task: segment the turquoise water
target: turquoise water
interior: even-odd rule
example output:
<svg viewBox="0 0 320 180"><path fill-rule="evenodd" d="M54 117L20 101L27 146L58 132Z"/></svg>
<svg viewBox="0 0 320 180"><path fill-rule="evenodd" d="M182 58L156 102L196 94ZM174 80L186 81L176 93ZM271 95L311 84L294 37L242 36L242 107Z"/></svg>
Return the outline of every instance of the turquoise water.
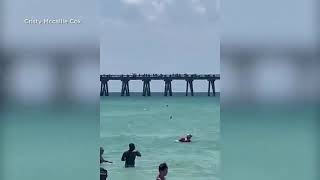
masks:
<svg viewBox="0 0 320 180"><path fill-rule="evenodd" d="M250 105L244 104L229 106L222 104L221 118L222 120L221 131L223 151L222 157L223 161L221 169L221 179L230 180L257 180L316 180L320 179L319 168L319 106L306 103L301 103L293 104L288 104Z"/></svg>
<svg viewBox="0 0 320 180"><path fill-rule="evenodd" d="M167 179L172 180L183 180L187 179L198 180L214 180L218 179L218 172L220 161L219 135L220 113L219 97L196 96L192 97L179 96L165 97L159 95L150 97L135 96L125 97L113 96L101 98L100 126L101 144L105 149L104 158L114 162L113 164L102 165L109 170L109 179L114 180L146 180L155 179L158 165L163 162L167 162L169 169ZM128 149L128 144L132 142L135 143L137 149L141 152L142 157L136 159L136 168L130 169L123 168L124 164L120 160L122 153ZM189 144L182 144L174 141L186 133L193 133L193 143Z"/></svg>
<svg viewBox="0 0 320 180"><path fill-rule="evenodd" d="M73 104L68 104L68 106L61 105L57 106L21 106L17 105L13 106L9 106L4 109L0 109L0 180L89 180L98 179L98 157L93 155L98 154L99 138L99 111L98 104L95 106L85 106Z"/></svg>

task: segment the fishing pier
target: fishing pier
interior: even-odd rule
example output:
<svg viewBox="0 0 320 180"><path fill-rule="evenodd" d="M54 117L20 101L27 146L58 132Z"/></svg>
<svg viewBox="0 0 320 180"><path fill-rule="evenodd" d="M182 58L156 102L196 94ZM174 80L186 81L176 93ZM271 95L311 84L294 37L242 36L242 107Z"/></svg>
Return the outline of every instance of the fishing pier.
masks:
<svg viewBox="0 0 320 180"><path fill-rule="evenodd" d="M215 83L216 80L220 80L220 74L133 74L123 75L125 74L118 75L104 74L100 76L101 87L100 92L100 96L109 96L109 88L108 81L122 81L122 87L120 92L122 96L130 96L129 83L131 81L142 81L143 86L142 95L145 96L151 96L151 92L150 83L151 81L156 80L164 81L164 96L173 96L172 87L172 81L181 80L186 81L186 88L185 95L188 96L189 94L189 88L190 90L190 95L194 97L194 90L193 81L198 80L204 80L208 82L208 96L216 96Z"/></svg>

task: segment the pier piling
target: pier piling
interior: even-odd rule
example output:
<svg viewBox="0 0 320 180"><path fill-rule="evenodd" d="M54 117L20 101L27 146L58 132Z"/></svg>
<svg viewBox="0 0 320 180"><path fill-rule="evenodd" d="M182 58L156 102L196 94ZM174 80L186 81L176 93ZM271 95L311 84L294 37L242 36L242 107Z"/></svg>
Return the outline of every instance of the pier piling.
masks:
<svg viewBox="0 0 320 180"><path fill-rule="evenodd" d="M186 96L188 96L188 87L190 87L191 96L194 96L193 85L193 79L190 79L190 78L186 80Z"/></svg>
<svg viewBox="0 0 320 180"><path fill-rule="evenodd" d="M102 81L101 84L100 96L109 96L108 83L108 81Z"/></svg>
<svg viewBox="0 0 320 180"><path fill-rule="evenodd" d="M129 85L129 79L125 78L127 79L123 79L121 80L122 82L121 96L127 95L125 96L130 96Z"/></svg>
<svg viewBox="0 0 320 180"><path fill-rule="evenodd" d="M151 79L147 79L143 80L143 96L151 96L150 83Z"/></svg>
<svg viewBox="0 0 320 180"><path fill-rule="evenodd" d="M208 96L212 95L211 94L210 90L211 92L211 88L212 88L213 94L213 96L216 96L215 85L215 79L209 79L208 82Z"/></svg>
<svg viewBox="0 0 320 180"><path fill-rule="evenodd" d="M172 96L172 86L171 85L172 79L164 79L165 83L165 87L164 96L169 96L167 95Z"/></svg>

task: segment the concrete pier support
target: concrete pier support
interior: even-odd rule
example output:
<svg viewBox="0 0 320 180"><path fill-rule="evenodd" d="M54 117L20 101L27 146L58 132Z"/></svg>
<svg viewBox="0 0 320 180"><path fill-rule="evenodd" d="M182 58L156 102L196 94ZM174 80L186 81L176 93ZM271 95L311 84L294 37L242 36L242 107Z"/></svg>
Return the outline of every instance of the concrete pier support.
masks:
<svg viewBox="0 0 320 180"><path fill-rule="evenodd" d="M191 97L192 96L194 96L193 85L193 79L187 79L186 82L186 96L188 96L188 90L190 86Z"/></svg>
<svg viewBox="0 0 320 180"><path fill-rule="evenodd" d="M172 79L164 79L165 83L164 97L165 96L169 96L167 95L172 96L172 88L171 83L172 85L171 81L172 83Z"/></svg>
<svg viewBox="0 0 320 180"><path fill-rule="evenodd" d="M125 96L130 96L129 85L129 79L123 79L121 80L122 82L121 96L127 95Z"/></svg>
<svg viewBox="0 0 320 180"><path fill-rule="evenodd" d="M100 96L109 96L108 81L106 80L102 81L101 80L101 85Z"/></svg>
<svg viewBox="0 0 320 180"><path fill-rule="evenodd" d="M212 95L211 94L211 89L212 87L213 95L214 96L216 96L215 85L215 79L209 79L208 82L208 96Z"/></svg>
<svg viewBox="0 0 320 180"><path fill-rule="evenodd" d="M151 96L150 83L151 79L144 79L143 82L143 96Z"/></svg>

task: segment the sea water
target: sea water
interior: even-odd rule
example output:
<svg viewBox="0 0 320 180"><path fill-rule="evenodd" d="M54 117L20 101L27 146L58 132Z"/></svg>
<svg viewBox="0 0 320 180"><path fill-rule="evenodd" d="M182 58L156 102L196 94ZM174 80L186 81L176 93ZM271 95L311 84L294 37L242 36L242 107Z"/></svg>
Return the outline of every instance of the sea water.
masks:
<svg viewBox="0 0 320 180"><path fill-rule="evenodd" d="M0 180L74 180L89 180L99 179L99 166L98 162L99 144L99 108L98 104L90 105L68 104L68 106L59 104L59 106L55 105L32 106L32 105L11 105L0 107Z"/></svg>
<svg viewBox="0 0 320 180"><path fill-rule="evenodd" d="M183 180L187 179L198 180L214 180L218 179L219 166L220 162L220 149L219 145L220 127L220 106L219 97L209 97L204 94L198 94L192 97L187 97L182 94L175 95L171 97L165 97L160 94L154 94L150 97L144 97L139 94L133 94L132 96L126 97L121 97L117 95L106 97L102 97L100 101L100 125L101 145L105 150L104 158L114 163L101 165L108 170L110 180L152 180L157 176L159 163L167 162L169 169L167 179L172 180ZM128 150L128 143L135 143L136 147L142 154L142 158L136 157L136 168L124 168L124 163L120 160L123 152ZM188 133L193 134L192 143L179 143L174 141Z"/></svg>

